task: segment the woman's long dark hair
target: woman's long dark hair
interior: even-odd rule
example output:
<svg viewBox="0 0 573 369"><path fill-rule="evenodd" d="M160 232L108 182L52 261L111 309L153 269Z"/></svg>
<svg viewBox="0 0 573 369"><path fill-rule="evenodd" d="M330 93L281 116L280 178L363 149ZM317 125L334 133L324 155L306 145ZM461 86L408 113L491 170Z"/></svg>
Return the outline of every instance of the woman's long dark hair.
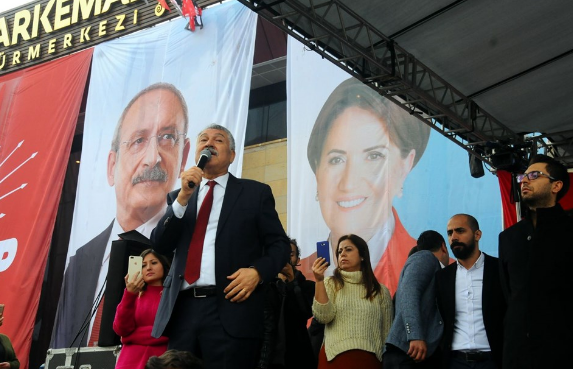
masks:
<svg viewBox="0 0 573 369"><path fill-rule="evenodd" d="M163 284L169 272L169 271L171 264L170 260L165 256L160 254L153 250L153 249L150 248L145 250L139 255L144 259L148 254L151 254L157 258L160 262L162 264L164 273L161 281L162 283ZM144 284L143 290L145 290L148 284Z"/></svg>
<svg viewBox="0 0 573 369"><path fill-rule="evenodd" d="M341 242L348 239L358 250L360 257L362 258L360 268L362 272L362 283L366 290L365 298L371 300L377 295L381 293L381 287L372 269L371 264L369 251L367 243L360 236L353 234L350 234L341 236L338 242L336 254L338 258L338 248ZM337 291L343 288L344 284L344 279L340 271L340 268L336 268L332 277Z"/></svg>

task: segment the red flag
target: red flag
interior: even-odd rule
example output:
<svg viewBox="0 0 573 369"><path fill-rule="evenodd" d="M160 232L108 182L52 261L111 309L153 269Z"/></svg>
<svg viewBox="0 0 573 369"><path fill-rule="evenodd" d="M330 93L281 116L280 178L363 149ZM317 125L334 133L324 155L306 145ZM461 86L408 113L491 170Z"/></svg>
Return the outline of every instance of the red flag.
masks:
<svg viewBox="0 0 573 369"><path fill-rule="evenodd" d="M195 6L191 0L182 0L182 9L183 15L188 17L189 21L189 27L191 31L195 31L195 18L197 13L196 12Z"/></svg>
<svg viewBox="0 0 573 369"><path fill-rule="evenodd" d="M165 9L169 11L170 11L170 9L165 0L158 0L158 3Z"/></svg>

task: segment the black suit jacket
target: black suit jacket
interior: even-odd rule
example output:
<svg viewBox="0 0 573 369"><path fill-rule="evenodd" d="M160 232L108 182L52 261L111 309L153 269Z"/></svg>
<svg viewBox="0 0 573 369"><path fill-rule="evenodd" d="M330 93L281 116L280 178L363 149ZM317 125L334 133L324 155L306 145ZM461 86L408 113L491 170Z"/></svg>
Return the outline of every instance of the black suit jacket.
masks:
<svg viewBox="0 0 573 369"><path fill-rule="evenodd" d="M58 304L51 341L50 348L66 348L71 346L74 339L85 324L89 324L89 317L86 323L86 317L91 316L99 275L107 243L111 234L113 221L104 231L77 250L75 255L71 257L65 273ZM74 342L73 347L87 347L87 326L86 333L82 332L81 339Z"/></svg>
<svg viewBox="0 0 573 369"><path fill-rule="evenodd" d="M499 276L499 262L498 258L484 254L484 270L482 292L482 308L484 324L490 347L498 368L501 368L502 362L503 338L503 321L506 309L506 305L504 299ZM454 329L455 313L455 285L458 263L453 263L436 272L437 299L439 308L444 322L444 330L441 343L441 347L443 352L444 368L446 368L449 361Z"/></svg>
<svg viewBox="0 0 573 369"><path fill-rule="evenodd" d="M216 234L215 247L215 272L219 315L224 328L231 336L258 338L262 336L263 326L264 290L260 285L243 303L233 303L225 299L224 289L230 282L227 277L241 268L255 267L264 281L270 281L288 261L290 253L289 242L275 209L275 201L269 186L252 180L239 179L229 174ZM152 233L151 238L155 250L163 254L169 254L175 250L172 266L164 283L164 289L156 317L152 333L154 337L170 334L164 331L170 319L179 292L184 279L185 266L190 242L196 222L198 190L193 193L183 218L179 219L175 216L171 205L176 201L179 189L167 195L168 209Z"/></svg>

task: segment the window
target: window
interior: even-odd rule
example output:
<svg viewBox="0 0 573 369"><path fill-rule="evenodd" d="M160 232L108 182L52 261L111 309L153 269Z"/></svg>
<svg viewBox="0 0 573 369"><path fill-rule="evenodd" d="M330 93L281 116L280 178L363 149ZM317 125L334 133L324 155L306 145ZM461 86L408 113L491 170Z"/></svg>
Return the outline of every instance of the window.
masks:
<svg viewBox="0 0 573 369"><path fill-rule="evenodd" d="M253 145L280 139L287 137L286 94L286 83L282 82L252 90L250 94L249 108L245 138L245 146Z"/></svg>

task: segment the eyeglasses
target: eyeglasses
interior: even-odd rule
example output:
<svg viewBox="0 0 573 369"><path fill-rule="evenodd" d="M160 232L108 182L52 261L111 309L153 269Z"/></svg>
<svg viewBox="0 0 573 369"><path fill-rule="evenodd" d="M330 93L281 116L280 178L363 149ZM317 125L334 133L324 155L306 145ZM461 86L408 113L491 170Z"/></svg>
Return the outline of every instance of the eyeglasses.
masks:
<svg viewBox="0 0 573 369"><path fill-rule="evenodd" d="M170 132L161 134L156 136L142 137L136 137L131 140L121 142L121 144L125 144L128 151L132 154L138 154L147 149L148 146L151 139L155 138L157 143L157 147L165 152L174 148L176 143L180 141L179 136L185 136L187 135L176 131L172 133Z"/></svg>
<svg viewBox="0 0 573 369"><path fill-rule="evenodd" d="M552 181L558 180L557 179L551 176L540 171L530 171L532 172L517 175L517 182L521 184L523 180L526 176L529 180L536 180L540 176L544 176L548 178Z"/></svg>

